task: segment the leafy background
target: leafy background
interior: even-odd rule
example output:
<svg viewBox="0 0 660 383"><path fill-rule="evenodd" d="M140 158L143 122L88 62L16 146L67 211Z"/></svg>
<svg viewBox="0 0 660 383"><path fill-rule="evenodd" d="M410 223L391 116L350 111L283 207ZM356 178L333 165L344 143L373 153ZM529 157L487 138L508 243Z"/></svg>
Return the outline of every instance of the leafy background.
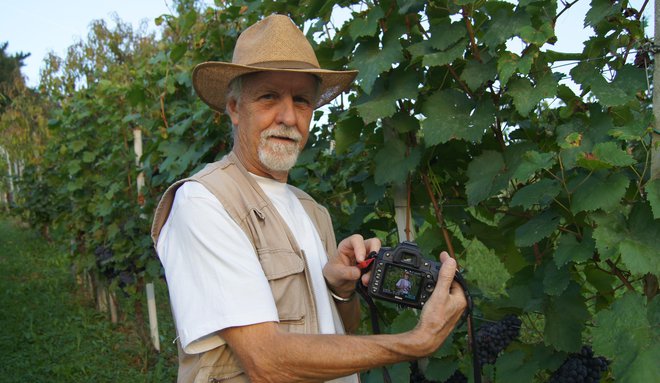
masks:
<svg viewBox="0 0 660 383"><path fill-rule="evenodd" d="M141 299L145 282L163 277L148 234L155 203L168 184L219 158L231 148L228 118L199 102L191 87L191 68L206 60L230 61L237 34L267 13L288 13L313 42L323 68L361 70L353 91L317 113L310 141L290 179L331 209L338 237L358 232L392 245L403 239L415 239L430 259L446 249L456 257L476 299L477 326L513 313L522 319L521 338L508 347L493 366L484 366L484 377L491 382L544 382L568 354L588 345L612 362L603 381L642 382L660 376L658 340L660 253L660 181L651 177L652 131L650 42L644 35L643 8L633 10L627 1L592 0L583 24L595 32L579 52L554 52L555 24L573 3L550 0L492 1L459 0L447 1L218 1L211 7L179 0L174 14L158 17L159 35L135 31L119 20L111 27L101 20L93 24L86 39L70 47L66 57L49 56L38 90L26 88L19 77L3 90L0 141L9 165L3 187L13 210L65 249L77 274L91 275L94 282ZM424 363L427 378L444 381L457 369L471 377L471 363L465 328L459 328L448 343ZM406 330L416 324L416 313L380 303L385 332ZM395 381L404 381L410 372L406 364L390 368ZM135 162L134 131L143 135L144 154ZM330 15L342 13L347 22L334 26ZM365 381L378 381L379 374L367 372ZM137 175L143 174L146 185L138 190ZM559 70L567 63L576 63L569 72ZM362 331L371 331L365 316Z"/></svg>

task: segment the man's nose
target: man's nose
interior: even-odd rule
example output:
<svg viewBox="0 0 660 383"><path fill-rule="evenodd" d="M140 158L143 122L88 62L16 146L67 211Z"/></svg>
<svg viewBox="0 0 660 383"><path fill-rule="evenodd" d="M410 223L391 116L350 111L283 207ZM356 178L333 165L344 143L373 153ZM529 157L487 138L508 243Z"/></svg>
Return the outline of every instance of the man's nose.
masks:
<svg viewBox="0 0 660 383"><path fill-rule="evenodd" d="M287 126L295 126L296 122L295 108L294 101L292 97L282 97L279 107L278 118L278 123L283 124Z"/></svg>

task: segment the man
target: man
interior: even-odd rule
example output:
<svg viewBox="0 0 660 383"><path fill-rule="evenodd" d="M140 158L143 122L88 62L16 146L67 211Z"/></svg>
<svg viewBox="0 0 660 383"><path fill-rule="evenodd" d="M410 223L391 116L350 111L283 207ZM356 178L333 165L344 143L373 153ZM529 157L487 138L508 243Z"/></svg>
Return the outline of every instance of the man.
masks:
<svg viewBox="0 0 660 383"><path fill-rule="evenodd" d="M410 276L408 271L405 271L402 277L397 282L395 286L396 286L397 290L397 294L403 296L407 295L410 291L412 287L412 282L409 280Z"/></svg>
<svg viewBox="0 0 660 383"><path fill-rule="evenodd" d="M360 336L344 335L359 325L359 301L353 297L361 272L355 265L381 246L379 241L355 235L345 239L337 246L327 210L302 191L286 184L288 173L306 142L314 109L330 101L349 87L357 73L353 71L338 72L320 69L311 45L288 17L274 14L247 29L239 36L231 63L209 62L201 64L193 72L193 84L200 98L217 111L227 110L234 128L234 145L231 153L190 178L177 182L167 190L157 209L151 233L166 274L179 340L179 382L304 382L313 381L358 382L357 372L428 355L438 348L454 327L466 305L462 290L453 281L456 264L445 252L440 256L443 265L435 292L427 303L417 328L404 334ZM369 274L361 278L366 284Z"/></svg>

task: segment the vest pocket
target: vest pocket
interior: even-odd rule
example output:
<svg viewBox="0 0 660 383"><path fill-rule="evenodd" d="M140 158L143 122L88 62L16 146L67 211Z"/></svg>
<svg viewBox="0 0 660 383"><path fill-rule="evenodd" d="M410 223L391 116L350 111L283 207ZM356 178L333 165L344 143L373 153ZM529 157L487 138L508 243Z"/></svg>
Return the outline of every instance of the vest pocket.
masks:
<svg viewBox="0 0 660 383"><path fill-rule="evenodd" d="M231 350L226 345L203 353L197 362L198 369L194 377L194 383L207 383L211 382L234 383L248 383L249 380L244 372L240 367L237 359Z"/></svg>
<svg viewBox="0 0 660 383"><path fill-rule="evenodd" d="M306 302L307 290L304 274L305 265L302 257L291 250L285 249L259 249L257 252L264 272L269 282L276 305L281 324L292 324L304 322Z"/></svg>

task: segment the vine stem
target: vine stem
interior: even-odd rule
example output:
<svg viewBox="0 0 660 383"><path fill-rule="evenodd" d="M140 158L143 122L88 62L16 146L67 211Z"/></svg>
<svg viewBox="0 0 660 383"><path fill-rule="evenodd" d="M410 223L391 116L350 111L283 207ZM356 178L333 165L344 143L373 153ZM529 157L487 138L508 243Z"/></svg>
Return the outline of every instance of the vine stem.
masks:
<svg viewBox="0 0 660 383"><path fill-rule="evenodd" d="M637 40L635 39L631 39L628 43L627 47L626 47L623 59L623 60L624 65L627 60L628 56L633 45ZM637 13L638 14L634 18L639 21L640 20L645 9L648 3L648 0L645 0L641 8Z"/></svg>
<svg viewBox="0 0 660 383"><path fill-rule="evenodd" d="M611 269L613 274L619 278L626 287L631 291L635 291L634 287L632 285L628 280L621 272L612 261L608 259L606 262Z"/></svg>
<svg viewBox="0 0 660 383"><path fill-rule="evenodd" d="M472 98L474 98L473 94L467 86L460 78L454 69L451 65L452 64L447 64L447 67L454 78L467 94Z"/></svg>
<svg viewBox="0 0 660 383"><path fill-rule="evenodd" d="M575 0L571 2L568 2L562 1L562 3L564 6L564 8L554 17L553 24L556 23L557 19L570 8L580 0Z"/></svg>
<svg viewBox="0 0 660 383"><path fill-rule="evenodd" d="M478 48L475 40L475 36L474 31L472 27L472 23L470 21L470 15L468 12L466 7L462 7L461 11L465 22L467 31L469 35L471 48L475 58L480 62L482 62Z"/></svg>
<svg viewBox="0 0 660 383"><path fill-rule="evenodd" d="M427 192L431 200L438 223L440 227L447 246L448 251L451 257L455 259L455 254L454 250L449 233L445 226L444 219L441 206L440 207L438 203L429 181L428 174L422 172L422 178L427 190Z"/></svg>

